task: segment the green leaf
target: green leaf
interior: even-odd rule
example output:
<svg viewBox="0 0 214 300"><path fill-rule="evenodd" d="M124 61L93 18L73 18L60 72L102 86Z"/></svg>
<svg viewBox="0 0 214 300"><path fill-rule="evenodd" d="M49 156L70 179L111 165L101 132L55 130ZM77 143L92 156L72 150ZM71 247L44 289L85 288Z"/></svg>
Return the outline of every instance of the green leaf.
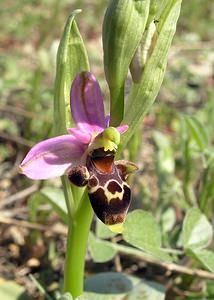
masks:
<svg viewBox="0 0 214 300"><path fill-rule="evenodd" d="M0 299L5 300L32 300L32 298L25 293L25 289L21 286L11 281L4 281L0 283Z"/></svg>
<svg viewBox="0 0 214 300"><path fill-rule="evenodd" d="M214 297L214 288L213 281L212 280L208 281L210 280L206 280L206 290L209 296L210 296Z"/></svg>
<svg viewBox="0 0 214 300"><path fill-rule="evenodd" d="M61 134L65 132L66 128L71 127L70 100L70 90L72 82L77 73L84 71L89 70L89 64L87 55L85 47L81 36L75 21L74 20L75 16L82 10L75 10L70 16L67 21L60 43L57 54L57 65L55 83L54 108L55 130L57 134Z"/></svg>
<svg viewBox="0 0 214 300"><path fill-rule="evenodd" d="M128 276L124 274L117 273L111 272L106 273L101 273L87 279L85 283L85 291L83 298L81 296L81 300L85 299L90 300L134 300L138 299L143 300L164 300L165 296L165 290L162 285L151 282L146 281L142 281L138 278L133 276Z"/></svg>
<svg viewBox="0 0 214 300"><path fill-rule="evenodd" d="M207 162L207 165L204 170L201 181L201 188L199 196L199 206L202 212L206 214L206 216L212 217L212 208L211 210L214 192L213 177L214 179L214 160L212 156Z"/></svg>
<svg viewBox="0 0 214 300"><path fill-rule="evenodd" d="M45 199L44 195L43 195L39 192L34 192L30 197L28 200L29 213L30 221L32 222L36 222L37 220L38 213L38 209L42 202L43 203L44 203L46 199Z"/></svg>
<svg viewBox="0 0 214 300"><path fill-rule="evenodd" d="M149 282L145 281L140 283L135 287L135 288L133 292L130 292L126 298L123 300L138 300L136 299L143 300L164 300L165 298L165 290L164 286L161 285L153 282Z"/></svg>
<svg viewBox="0 0 214 300"><path fill-rule="evenodd" d="M212 240L213 232L212 226L207 219L205 215L201 213L201 212L198 208L194 208L190 210L189 210L186 216L185 217L182 230L182 243L184 248L189 249L189 248L194 249L199 249L204 248L208 246Z"/></svg>
<svg viewBox="0 0 214 300"><path fill-rule="evenodd" d="M103 24L103 37L104 59L105 74L110 89L111 101L111 125L115 126L119 125L123 117L124 109L124 86L130 64L138 45L139 45L141 39L145 28L149 12L150 2L149 0L140 1L130 0L112 0L109 5L106 12Z"/></svg>
<svg viewBox="0 0 214 300"><path fill-rule="evenodd" d="M103 239L107 239L115 236L116 234L109 230L110 229L97 218L96 223L96 236L99 238Z"/></svg>
<svg viewBox="0 0 214 300"><path fill-rule="evenodd" d="M157 259L170 261L171 260L170 256L161 249L161 233L159 228L155 220L151 214L142 210L136 210L130 213L129 213L124 224L124 228L123 235L124 240L138 248L143 250L152 256Z"/></svg>
<svg viewBox="0 0 214 300"><path fill-rule="evenodd" d="M204 126L194 117L192 116L184 116L184 120L186 124L187 129L189 133L189 135L194 141L200 150L203 151L208 147L208 138L207 133Z"/></svg>
<svg viewBox="0 0 214 300"><path fill-rule="evenodd" d="M157 27L157 37L151 54L146 63L139 83L134 83L131 89L128 99L124 117L123 123L129 125L129 131L124 135L122 135L121 148L125 146L132 135L135 131L137 127L142 121L146 113L153 103L158 93L163 80L167 62L167 57L170 46L176 29L176 25L180 12L181 0L168 0L166 6L163 10L158 20Z"/></svg>
<svg viewBox="0 0 214 300"><path fill-rule="evenodd" d="M46 199L52 206L55 211L66 224L67 224L68 220L68 214L65 199L64 195L61 189L56 188L52 187L43 187L40 192L46 197Z"/></svg>
<svg viewBox="0 0 214 300"><path fill-rule="evenodd" d="M190 249L187 254L195 258L206 268L213 273L214 273L214 253L212 251L206 250L194 249Z"/></svg>
<svg viewBox="0 0 214 300"><path fill-rule="evenodd" d="M54 113L55 131L57 135L62 134L66 132L66 128L71 127L70 98L70 90L72 82L75 76L82 71L86 71L89 70L89 64L87 55L85 47L81 36L76 23L74 20L75 16L82 10L75 10L69 17L65 26L63 34L60 43L57 54L57 61L55 82L54 103ZM73 197L71 185L67 177L63 176L62 178L63 188L66 200L69 205L69 214L72 215L75 210L75 203Z"/></svg>
<svg viewBox="0 0 214 300"><path fill-rule="evenodd" d="M58 300L73 300L73 298L71 294L69 293L65 293L65 294L61 296ZM78 298L76 299L78 300Z"/></svg>
<svg viewBox="0 0 214 300"><path fill-rule="evenodd" d="M129 213L126 219L124 226L123 236L125 240L131 243L133 243L133 242L140 247L147 245L151 247L160 247L161 245L161 234L158 226L155 220L151 214L142 210L136 210L130 213Z"/></svg>
<svg viewBox="0 0 214 300"><path fill-rule="evenodd" d="M158 148L158 153L157 160L158 168L159 172L167 173L171 174L174 173L175 164L173 155L173 151L168 137L161 133L162 132L155 131L153 135L155 142Z"/></svg>
<svg viewBox="0 0 214 300"><path fill-rule="evenodd" d="M58 300L73 300L73 298L71 294L70 293L66 293L59 298L56 299ZM76 297L75 300L88 300L88 297L87 297L83 295Z"/></svg>
<svg viewBox="0 0 214 300"><path fill-rule="evenodd" d="M117 251L111 246L111 244L96 238L92 232L90 232L89 237L89 249L94 262L100 263L105 262L110 260L115 256Z"/></svg>
<svg viewBox="0 0 214 300"><path fill-rule="evenodd" d="M163 231L163 232L167 232L171 231L174 225L175 225L176 219L176 215L175 211L172 207L168 207L170 208L165 209L161 216L161 223Z"/></svg>

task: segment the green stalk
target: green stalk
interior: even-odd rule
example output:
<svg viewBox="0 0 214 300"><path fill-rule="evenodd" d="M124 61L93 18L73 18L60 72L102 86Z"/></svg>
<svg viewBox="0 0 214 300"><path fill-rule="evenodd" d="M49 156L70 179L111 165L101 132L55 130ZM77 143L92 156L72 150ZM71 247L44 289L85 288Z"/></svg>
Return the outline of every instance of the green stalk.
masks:
<svg viewBox="0 0 214 300"><path fill-rule="evenodd" d="M83 282L84 276L85 256L86 250L89 231L92 219L93 213L88 196L86 191L85 191L78 209L73 217L73 219L69 219L69 226L67 242L67 246L65 263L64 274L64 293L68 292L75 298L83 293Z"/></svg>
<svg viewBox="0 0 214 300"><path fill-rule="evenodd" d="M63 175L62 181L66 204L68 212L69 226L68 231L67 246L64 275L64 291L69 293L74 297L75 297L83 293L84 271L84 265L88 234L92 218L92 210L86 192L82 195L82 189L72 186L67 177ZM66 23L65 27L58 50L57 57L57 64L55 84L54 106L55 134L65 134L67 128L71 127L71 114L69 109L70 97L70 90L72 82L76 75L77 74L82 71L89 70L89 63L85 47L76 23L74 20L75 16L81 11L77 10L71 14Z"/></svg>
<svg viewBox="0 0 214 300"><path fill-rule="evenodd" d="M183 190L185 198L185 201L191 206L195 205L196 204L196 200L192 185L191 184L191 175L192 165L192 161L190 153L189 144L189 140L187 140L185 141L184 150L185 168L185 172L183 184Z"/></svg>
<svg viewBox="0 0 214 300"><path fill-rule="evenodd" d="M209 192L210 192L208 176L209 177L210 166L208 165L205 169L202 178L202 188L199 197L199 207L203 213L207 214L208 211L207 206L209 199Z"/></svg>
<svg viewBox="0 0 214 300"><path fill-rule="evenodd" d="M113 126L118 126L121 122L123 118L124 112L124 84L122 87L118 88L119 87L113 88L111 90L111 96L110 113L110 125Z"/></svg>
<svg viewBox="0 0 214 300"><path fill-rule="evenodd" d="M73 193L70 182L69 181L66 175L61 177L61 183L62 181L64 195L67 208L68 212L68 215L69 219L72 219L75 213L75 212L77 205L74 201Z"/></svg>

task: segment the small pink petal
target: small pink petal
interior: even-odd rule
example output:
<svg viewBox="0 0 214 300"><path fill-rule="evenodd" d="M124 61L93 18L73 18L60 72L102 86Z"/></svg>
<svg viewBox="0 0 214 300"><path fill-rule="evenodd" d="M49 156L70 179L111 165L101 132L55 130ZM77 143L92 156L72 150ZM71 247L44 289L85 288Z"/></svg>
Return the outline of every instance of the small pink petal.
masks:
<svg viewBox="0 0 214 300"><path fill-rule="evenodd" d="M28 153L23 161L20 166L20 170L23 174L32 179L38 180L42 179L46 179L56 177L63 175L68 167L79 162L81 157L85 151L86 147L72 135L63 135L57 137L51 138L43 141L35 145Z"/></svg>
<svg viewBox="0 0 214 300"><path fill-rule="evenodd" d="M126 132L127 131L129 126L127 125L122 125L118 127L115 128L120 132L118 133L121 133L122 134Z"/></svg>
<svg viewBox="0 0 214 300"><path fill-rule="evenodd" d="M91 134L84 132L77 128L68 128L67 131L71 134L75 136L78 140L84 144L89 144L91 140Z"/></svg>
<svg viewBox="0 0 214 300"><path fill-rule="evenodd" d="M71 111L73 118L79 129L90 133L94 131L99 131L105 128L105 124L104 107L103 98L99 84L94 76L89 72L82 72L76 76L74 80L71 88L70 99L70 103Z"/></svg>

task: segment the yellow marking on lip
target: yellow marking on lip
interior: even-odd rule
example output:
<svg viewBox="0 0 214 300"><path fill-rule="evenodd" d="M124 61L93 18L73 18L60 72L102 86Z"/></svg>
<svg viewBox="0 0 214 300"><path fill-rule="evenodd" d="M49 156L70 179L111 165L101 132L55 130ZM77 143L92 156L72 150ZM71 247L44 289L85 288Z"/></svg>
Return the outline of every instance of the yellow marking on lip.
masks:
<svg viewBox="0 0 214 300"><path fill-rule="evenodd" d="M120 192L116 191L118 192L114 193L114 194L109 191L108 191L107 187L110 181L107 181L104 186L104 187L99 185L99 184L94 187L90 187L88 191L89 191L90 195L91 194L95 193L100 187L103 190L105 195L108 202L109 203L112 199L116 199L116 198L120 200L121 201L123 199L124 191L123 187L125 186L129 187L124 181L122 185L120 185L122 189L122 191Z"/></svg>
<svg viewBox="0 0 214 300"><path fill-rule="evenodd" d="M107 225L106 225L110 230L111 231L115 233L122 233L124 228L123 227L123 223L117 223L119 224Z"/></svg>
<svg viewBox="0 0 214 300"><path fill-rule="evenodd" d="M122 200L123 198L124 190L123 190L120 192L116 191L118 192L114 193L114 194L109 191L108 190L106 186L105 184L104 193L109 203L112 199L116 198L115 199L118 198L116 199Z"/></svg>

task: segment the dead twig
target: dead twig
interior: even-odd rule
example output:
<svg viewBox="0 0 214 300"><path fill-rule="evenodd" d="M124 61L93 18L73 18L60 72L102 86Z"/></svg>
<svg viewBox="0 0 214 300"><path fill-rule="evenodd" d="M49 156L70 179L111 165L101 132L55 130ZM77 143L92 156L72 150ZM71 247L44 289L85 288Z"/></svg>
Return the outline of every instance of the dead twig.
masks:
<svg viewBox="0 0 214 300"><path fill-rule="evenodd" d="M0 105L0 111L6 112L8 113L12 113L16 115L19 115L23 117L31 119L35 118L35 117L47 122L50 122L50 119L46 116L44 116L44 117L40 115L39 117L35 112L27 111L25 110L16 106L6 105Z"/></svg>
<svg viewBox="0 0 214 300"><path fill-rule="evenodd" d="M139 250L129 247L117 244L113 244L109 242L119 253L131 256L137 257L138 259L150 264L156 265L165 269L168 273L168 274L174 272L178 273L183 274L200 277L200 278L214 280L214 274L210 272L200 269L194 269L184 266L169 262L163 262L155 260L145 253Z"/></svg>
<svg viewBox="0 0 214 300"><path fill-rule="evenodd" d="M1 132L0 134L0 138L11 141L16 143L21 144L30 148L31 147L32 147L34 143L33 142L19 136L11 136L5 133Z"/></svg>
<svg viewBox="0 0 214 300"><path fill-rule="evenodd" d="M0 216L0 223L11 225L14 225L19 227L23 227L31 229L34 229L42 231L50 232L54 234L57 234L66 236L67 234L67 230L63 230L62 228L53 228L53 225L52 227L41 225L36 223L32 223L24 220L20 220L9 218L4 217Z"/></svg>
<svg viewBox="0 0 214 300"><path fill-rule="evenodd" d="M35 184L21 191L16 193L17 194L12 195L0 202L0 210L3 207L7 205L11 205L12 203L17 201L18 200L22 199L30 195L38 190L38 184Z"/></svg>
<svg viewBox="0 0 214 300"><path fill-rule="evenodd" d="M110 242L105 242L110 244L110 246L115 248L119 253L123 255L132 256L149 264L151 264L156 265L165 269L168 273L169 274L173 272L183 274L200 277L200 278L214 280L214 274L210 272L200 269L194 269L184 266L169 262L163 262L155 260L145 253L137 249L118 244L114 244ZM35 229L43 231L48 231L54 234L58 234L66 236L67 234L66 230L57 229L33 223L28 222L23 220L19 220L6 218L0 216L0 223L2 223L24 227L32 229Z"/></svg>

